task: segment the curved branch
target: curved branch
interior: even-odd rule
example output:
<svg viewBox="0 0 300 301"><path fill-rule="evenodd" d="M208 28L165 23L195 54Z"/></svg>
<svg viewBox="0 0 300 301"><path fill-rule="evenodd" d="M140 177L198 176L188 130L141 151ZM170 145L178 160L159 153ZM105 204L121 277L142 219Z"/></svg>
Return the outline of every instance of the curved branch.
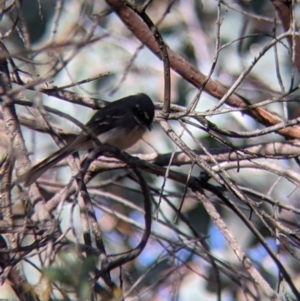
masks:
<svg viewBox="0 0 300 301"><path fill-rule="evenodd" d="M133 10L124 4L123 1L117 0L106 0L109 5L113 7L116 13L133 34L156 55L161 58L161 53L158 45L151 31L148 27ZM168 48L168 55L171 68L179 74L183 78L199 89L208 78L193 65L187 61L180 55ZM275 125L283 121L280 118L274 114L261 107L245 111L245 113L251 116L261 123L268 126ZM212 79L209 79L205 86L205 91L216 98L221 99L230 91ZM247 100L234 93L233 93L226 99L226 104L234 107L245 108L248 106ZM300 127L293 126L293 127L284 128L277 130L280 134L290 138L300 138ZM289 34L285 34L285 36L289 36Z"/></svg>

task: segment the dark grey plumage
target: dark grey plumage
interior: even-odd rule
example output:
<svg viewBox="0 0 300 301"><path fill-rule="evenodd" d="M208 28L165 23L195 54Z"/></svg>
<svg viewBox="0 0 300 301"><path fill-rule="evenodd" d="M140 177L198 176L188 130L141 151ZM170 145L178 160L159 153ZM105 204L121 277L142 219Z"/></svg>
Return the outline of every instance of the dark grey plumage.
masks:
<svg viewBox="0 0 300 301"><path fill-rule="evenodd" d="M154 106L150 97L145 94L138 94L125 97L110 103L102 109L97 111L88 122L86 125L99 139L101 143L111 145L121 150L125 150L135 144L143 135L147 128L151 131L151 126L154 116ZM34 166L19 178L17 182L24 182L24 186L29 186L39 178L45 171L76 151L93 148L95 144L89 135L85 131L81 131L78 136L64 147L54 153L50 156Z"/></svg>

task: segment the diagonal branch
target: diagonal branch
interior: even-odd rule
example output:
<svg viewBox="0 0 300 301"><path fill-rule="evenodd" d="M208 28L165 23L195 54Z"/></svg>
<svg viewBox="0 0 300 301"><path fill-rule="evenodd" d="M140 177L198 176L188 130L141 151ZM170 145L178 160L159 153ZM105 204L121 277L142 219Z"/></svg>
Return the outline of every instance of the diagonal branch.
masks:
<svg viewBox="0 0 300 301"><path fill-rule="evenodd" d="M159 46L152 32L139 16L130 8L123 3L123 1L117 0L107 0L108 4L113 7L116 13L132 33L157 56L161 58L161 54ZM207 80L207 76L202 73L193 65L186 60L181 56L167 47L169 60L171 68L186 80L199 89ZM261 123L268 126L277 124L283 121L279 117L263 108L260 107L245 111L245 113L251 116ZM205 86L205 91L209 94L219 99L221 99L230 91L220 84L210 78ZM226 104L227 104L233 107L244 108L248 105L245 99L234 93L233 93L226 99ZM284 128L277 130L280 134L290 138L300 138L300 127L293 126L291 127Z"/></svg>

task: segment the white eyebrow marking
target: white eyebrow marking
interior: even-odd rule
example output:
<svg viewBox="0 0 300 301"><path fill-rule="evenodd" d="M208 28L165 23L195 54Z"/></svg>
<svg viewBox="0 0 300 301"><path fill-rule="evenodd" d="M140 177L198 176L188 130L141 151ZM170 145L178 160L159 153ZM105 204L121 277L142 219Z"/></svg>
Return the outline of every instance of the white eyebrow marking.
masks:
<svg viewBox="0 0 300 301"><path fill-rule="evenodd" d="M149 120L150 119L148 114L145 110L144 113L144 115L147 120Z"/></svg>

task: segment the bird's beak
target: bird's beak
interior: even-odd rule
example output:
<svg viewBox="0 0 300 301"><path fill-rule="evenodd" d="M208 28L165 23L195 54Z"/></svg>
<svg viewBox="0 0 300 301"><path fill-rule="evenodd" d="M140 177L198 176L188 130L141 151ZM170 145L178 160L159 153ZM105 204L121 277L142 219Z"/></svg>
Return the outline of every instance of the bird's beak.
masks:
<svg viewBox="0 0 300 301"><path fill-rule="evenodd" d="M152 128L151 124L147 126L148 130L151 131L152 129Z"/></svg>

